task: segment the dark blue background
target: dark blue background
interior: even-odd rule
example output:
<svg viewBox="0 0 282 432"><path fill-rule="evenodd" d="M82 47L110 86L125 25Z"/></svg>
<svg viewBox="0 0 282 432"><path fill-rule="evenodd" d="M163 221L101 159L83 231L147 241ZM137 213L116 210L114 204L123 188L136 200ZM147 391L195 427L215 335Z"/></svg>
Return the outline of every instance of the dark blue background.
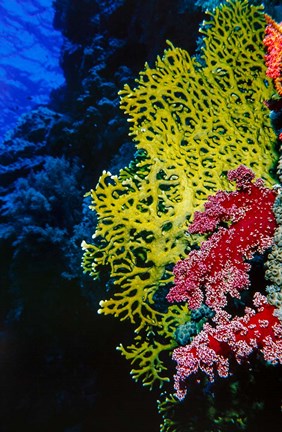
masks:
<svg viewBox="0 0 282 432"><path fill-rule="evenodd" d="M54 10L52 6L52 0L1 0L0 5L0 142L6 132L16 124L18 118L21 114L30 110L36 105L48 103L49 95L51 90L61 85L64 81L63 73L59 65L60 51L63 40L61 33L53 28Z"/></svg>

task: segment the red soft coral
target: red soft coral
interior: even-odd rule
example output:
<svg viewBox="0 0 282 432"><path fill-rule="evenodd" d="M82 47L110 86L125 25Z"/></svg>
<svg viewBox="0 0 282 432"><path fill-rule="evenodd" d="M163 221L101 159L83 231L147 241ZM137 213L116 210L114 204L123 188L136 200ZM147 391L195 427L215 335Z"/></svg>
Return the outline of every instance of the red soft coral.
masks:
<svg viewBox="0 0 282 432"><path fill-rule="evenodd" d="M196 212L194 221L189 228L189 233L209 233L214 231L210 238L202 243L200 250L193 250L186 259L177 263L174 269L175 285L170 291L167 297L169 301L187 301L190 308L199 308L203 301L216 312L211 324L207 323L189 345L174 350L173 358L177 363L177 373L175 377L175 386L178 398L182 399L186 393L188 377L200 371L205 372L212 381L216 371L219 376L226 377L229 373L229 359L232 354L238 363L247 359L251 352L260 351L266 360L273 363L282 362L282 325L278 318L273 315L274 307L267 303L266 297L256 292L254 298L255 309L246 308L244 317L232 317L223 309L227 304L227 295L239 298L241 290L248 287L250 282L248 272L251 266L246 260L250 259L255 252L262 252L272 244L276 223L272 208L276 197L276 191L265 187L261 178L253 183L254 175L251 170L242 165L228 172L228 180L236 181L237 191L228 193L221 191L207 200L204 212ZM219 224L223 222L225 226Z"/></svg>
<svg viewBox="0 0 282 432"><path fill-rule="evenodd" d="M279 95L282 96L282 23L278 24L269 16L265 15L266 20L268 24L265 31L266 35L263 42L267 49L266 61L267 71L267 75L274 80L275 87Z"/></svg>
<svg viewBox="0 0 282 432"><path fill-rule="evenodd" d="M247 307L245 317L236 317L231 320L229 315L223 311L219 312L214 319L217 325L213 327L209 324L205 324L204 328L193 340L189 345L174 349L173 358L177 363L177 373L175 376L175 386L177 397L182 400L185 396L187 391L187 378L201 370L207 374L212 382L216 371L220 377L227 377L229 373L229 360L230 354L233 354L238 363L246 359L254 350L262 352L266 360L274 364L278 362L282 363L282 325L278 318L273 315L274 307L268 304L265 297L256 292L254 299L256 310Z"/></svg>
<svg viewBox="0 0 282 432"><path fill-rule="evenodd" d="M263 181L260 179L253 183L254 176L251 170L242 165L236 169L229 171L228 178L231 181L235 180L237 185L237 191L228 193L220 191L214 196L210 197L206 203L204 212L196 212L194 221L189 228L189 233L203 233L218 229L208 240L202 243L200 250L193 250L186 259L178 262L174 268L175 284L171 289L167 297L170 302L187 301L190 308L195 309L199 307L203 301L215 311L222 309L227 303L226 294L239 298L241 289L248 288L250 264L245 261L251 258L256 251L262 252L271 245L276 224L272 208L276 196L276 192L263 186ZM229 223L228 227L218 226L220 222Z"/></svg>

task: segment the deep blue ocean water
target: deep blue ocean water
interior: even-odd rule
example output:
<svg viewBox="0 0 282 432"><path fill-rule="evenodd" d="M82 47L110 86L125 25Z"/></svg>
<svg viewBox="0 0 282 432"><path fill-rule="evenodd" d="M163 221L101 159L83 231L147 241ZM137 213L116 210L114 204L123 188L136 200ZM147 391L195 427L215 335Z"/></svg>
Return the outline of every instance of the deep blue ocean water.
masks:
<svg viewBox="0 0 282 432"><path fill-rule="evenodd" d="M0 5L0 129L0 142L8 130L14 127L20 115L40 104L48 103L50 91L58 87L65 81L59 63L60 51L63 40L61 33L53 28L54 10L52 6L52 0L1 0Z"/></svg>

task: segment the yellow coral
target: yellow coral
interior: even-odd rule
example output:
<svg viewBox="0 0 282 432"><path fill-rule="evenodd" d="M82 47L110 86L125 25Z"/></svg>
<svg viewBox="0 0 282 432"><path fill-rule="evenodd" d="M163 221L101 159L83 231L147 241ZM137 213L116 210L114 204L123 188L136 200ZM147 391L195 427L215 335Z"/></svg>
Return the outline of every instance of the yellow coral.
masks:
<svg viewBox="0 0 282 432"><path fill-rule="evenodd" d="M133 344L125 348L122 344L117 348L130 362L134 368L131 372L132 377L135 381L142 380L144 386L148 386L151 390L156 381L161 388L163 384L171 380L167 375L167 367L161 357L166 352L171 353L173 349L178 345L173 336L177 326L185 323L189 318L189 314L186 305L176 306L174 305L169 308L169 312L161 315L159 323L159 328L155 327L151 327L147 332L145 340L139 335L136 336Z"/></svg>
<svg viewBox="0 0 282 432"><path fill-rule="evenodd" d="M225 178L226 171L236 167L241 163L252 168L256 175L265 179L268 185L273 183L270 173L276 157L274 150L275 135L272 130L268 111L262 102L269 99L273 93L272 82L265 77L264 54L262 43L265 22L261 7L250 6L247 1L231 2L211 12L210 21L203 24L204 43L201 59L191 58L187 52L170 44L163 57L157 59L155 68L146 67L137 81L137 88L131 89L127 84L120 93L122 108L132 124L130 131L139 152L137 159L117 176L104 172L95 189L91 191L92 207L98 214L98 222L93 245L83 242L84 254L83 265L96 279L101 269L108 268L116 289L111 298L101 302L101 313L114 315L122 320L127 319L137 325L137 334L143 329L146 335L155 328L161 332L165 316L173 315L176 306L170 306L166 309L159 308L154 295L172 283L172 265L187 254L191 242L185 234L187 225L195 210L200 208L208 195L220 189L226 190L230 187ZM123 353L130 361L136 351L142 363L141 343L136 347L121 348ZM166 379L153 369L144 381L150 385L156 379ZM165 351L170 344L174 329L160 339ZM151 368L159 368L160 364L152 353ZM154 341L159 357L161 344ZM133 371L136 377L143 374Z"/></svg>
<svg viewBox="0 0 282 432"><path fill-rule="evenodd" d="M160 432L185 432L186 428L180 421L174 420L176 407L179 406L179 400L173 395L167 395L165 392L162 396L164 400L158 400L158 410L161 415L163 419L163 423L160 426Z"/></svg>

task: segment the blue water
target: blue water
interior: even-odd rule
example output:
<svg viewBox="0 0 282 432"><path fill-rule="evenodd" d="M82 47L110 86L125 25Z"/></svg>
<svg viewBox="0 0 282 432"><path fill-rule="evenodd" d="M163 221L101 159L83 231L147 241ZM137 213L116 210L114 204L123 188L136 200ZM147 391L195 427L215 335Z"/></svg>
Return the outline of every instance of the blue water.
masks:
<svg viewBox="0 0 282 432"><path fill-rule="evenodd" d="M1 0L0 5L0 129L0 140L1 142L6 132L13 128L21 114L27 112L38 104L44 104L48 103L50 91L64 83L64 78L59 63L60 51L63 40L61 33L55 30L52 25L54 14L54 10L52 6L52 0Z"/></svg>

